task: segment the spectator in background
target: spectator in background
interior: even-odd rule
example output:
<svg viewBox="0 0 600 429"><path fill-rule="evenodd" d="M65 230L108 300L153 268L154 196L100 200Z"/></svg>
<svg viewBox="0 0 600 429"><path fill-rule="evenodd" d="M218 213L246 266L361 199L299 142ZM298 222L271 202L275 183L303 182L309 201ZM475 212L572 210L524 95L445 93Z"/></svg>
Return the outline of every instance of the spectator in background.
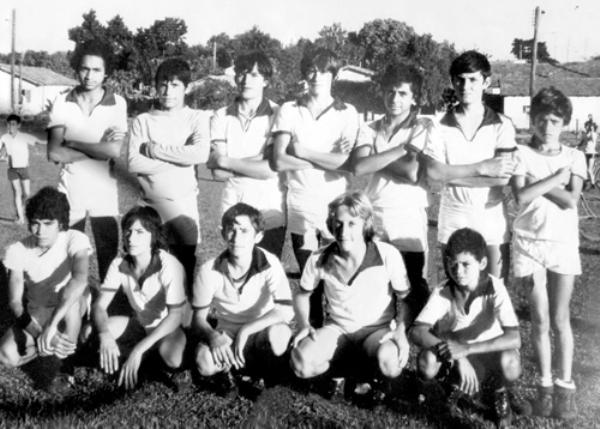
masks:
<svg viewBox="0 0 600 429"><path fill-rule="evenodd" d="M11 114L6 118L7 128L7 133L0 137L0 156L4 158L8 157L8 178L11 183L13 193L14 203L17 214L16 223L20 224L24 224L25 220L23 208L23 200L29 199L30 193L29 160L29 145L36 145L36 140L33 136L20 131L21 123L21 117L15 114Z"/></svg>

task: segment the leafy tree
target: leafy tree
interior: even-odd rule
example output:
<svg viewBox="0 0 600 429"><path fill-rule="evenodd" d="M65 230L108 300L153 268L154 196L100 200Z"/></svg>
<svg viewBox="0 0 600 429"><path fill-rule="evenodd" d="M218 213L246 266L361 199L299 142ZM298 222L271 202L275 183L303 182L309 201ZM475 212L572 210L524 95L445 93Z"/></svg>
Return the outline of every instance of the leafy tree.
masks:
<svg viewBox="0 0 600 429"><path fill-rule="evenodd" d="M403 46L416 34L413 28L402 22L391 19L376 19L376 20L365 23L359 32L354 34L349 35L351 43L360 46L363 50L363 65L374 70L378 70L392 58L397 57L398 51Z"/></svg>
<svg viewBox="0 0 600 429"><path fill-rule="evenodd" d="M512 43L511 52L518 59L524 59L530 61L532 57L533 53L533 39L525 39L515 38ZM537 42L537 57L538 61L547 63L552 64L556 64L559 62L550 56L546 43L547 42Z"/></svg>
<svg viewBox="0 0 600 429"><path fill-rule="evenodd" d="M270 35L259 30L258 27L254 26L249 31L236 35L233 39L232 44L236 55L238 55L245 52L257 50L263 52L272 59L277 60L281 54L282 46L280 41L270 36Z"/></svg>

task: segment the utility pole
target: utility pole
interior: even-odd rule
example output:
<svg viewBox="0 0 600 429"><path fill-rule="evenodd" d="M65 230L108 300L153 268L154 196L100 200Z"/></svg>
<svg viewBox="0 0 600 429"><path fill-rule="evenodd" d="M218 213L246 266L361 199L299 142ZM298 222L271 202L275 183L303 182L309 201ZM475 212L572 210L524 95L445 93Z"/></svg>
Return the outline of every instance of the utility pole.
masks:
<svg viewBox="0 0 600 429"><path fill-rule="evenodd" d="M540 14L540 8L538 5L535 9L534 22L534 31L533 40L531 65L530 76L530 87L529 85L530 100L533 98L535 90L535 81L537 61L538 30Z"/></svg>
<svg viewBox="0 0 600 429"><path fill-rule="evenodd" d="M216 70L217 68L217 44L215 40L213 43L212 63L213 74Z"/></svg>
<svg viewBox="0 0 600 429"><path fill-rule="evenodd" d="M11 73L11 106L12 112L15 112L15 50L16 28L16 10L12 8L11 33L11 69L10 67Z"/></svg>

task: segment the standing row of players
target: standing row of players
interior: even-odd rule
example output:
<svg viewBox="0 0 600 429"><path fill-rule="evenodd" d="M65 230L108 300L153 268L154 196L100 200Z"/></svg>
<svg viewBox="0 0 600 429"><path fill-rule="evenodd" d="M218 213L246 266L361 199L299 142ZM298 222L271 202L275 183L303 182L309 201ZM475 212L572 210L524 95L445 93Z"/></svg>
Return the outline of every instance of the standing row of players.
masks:
<svg viewBox="0 0 600 429"><path fill-rule="evenodd" d="M158 343L164 363L178 367L186 340L179 326L186 321L184 279L192 279L200 228L193 166L204 161L217 177L227 180L222 200L223 232L228 251L200 267L192 288L193 325L204 340L196 351L200 373L242 366L251 354L245 347L262 351L267 340L276 355L285 352L291 333L284 323L291 317L279 262L285 227L290 231L294 252L302 271L301 290L295 297L299 331L293 341L292 364L298 376L311 377L325 372L343 344L361 345L385 377L397 376L406 362L408 345L404 331L411 325L413 341L425 349L418 367L431 377L445 360L453 362L463 391L477 391L477 377L471 357L495 353L493 360L513 379L518 375L518 325L502 282L493 279L507 278L509 226L502 189L511 181L518 207L513 229L514 275L532 280L533 335L540 373L536 411L543 415L574 416L574 384L571 377L573 342L569 321L569 303L575 276L580 273L576 205L586 173L582 155L559 142L560 131L571 120L571 102L556 89L544 89L532 100L531 113L534 135L530 144L517 149L511 120L483 105L482 95L490 80L490 66L485 56L470 50L454 60L449 73L460 103L437 122L416 116L423 78L413 67L391 64L379 79L387 114L382 119L361 127L354 107L333 98L330 90L338 69L335 54L322 49L302 59L301 72L308 85L308 94L279 108L262 96L273 69L262 53L245 54L236 60L236 81L241 92L234 104L216 112L208 124L205 113L184 107L184 94L191 74L185 61L166 60L156 74L159 108L134 119L128 146L128 168L137 176L146 209L133 209L123 220L125 256L118 259L117 188L107 160L118 156L127 130L124 100L104 88L106 52L90 43L78 52L80 85L54 102L49 127L48 158L63 164L59 188L67 196L70 207L68 219L27 214L33 237L9 247L5 259L15 311L29 348L21 348L13 330L4 335L0 355L5 363L16 365L39 353L63 357L73 352L79 325L59 330L59 323L68 321L85 289L88 246L79 234L60 254L81 259L58 285L38 289L19 251L39 259L54 245L41 244L35 229L55 220L58 229L83 229L86 214L91 218L102 285L93 306L102 368L112 373L119 368L117 339L130 325L131 319L109 319L106 310L116 290L122 287L146 334L122 365L120 381L130 388L135 382L142 355ZM427 196L424 178L444 183L437 230L449 281L430 296L424 274L427 251ZM24 287L52 300L39 306L52 311L35 317L21 305ZM348 189L348 172L372 175L364 197L352 194L337 198ZM177 274L177 261L158 246L157 218L166 229L169 248L186 270ZM557 331L558 379L552 380L549 325ZM205 318L213 305L222 327L212 328ZM327 306L325 322L317 289L324 284ZM397 311L390 311L392 289L399 294ZM496 307L494 324L483 314ZM457 240L469 245L452 244L452 234L460 230ZM379 232L380 241L372 243L372 229ZM480 337L491 325L501 329ZM276 255L254 248L255 241ZM487 303L473 312L478 298ZM150 240L135 246L135 236ZM259 210L260 217L250 214L252 205Z"/></svg>

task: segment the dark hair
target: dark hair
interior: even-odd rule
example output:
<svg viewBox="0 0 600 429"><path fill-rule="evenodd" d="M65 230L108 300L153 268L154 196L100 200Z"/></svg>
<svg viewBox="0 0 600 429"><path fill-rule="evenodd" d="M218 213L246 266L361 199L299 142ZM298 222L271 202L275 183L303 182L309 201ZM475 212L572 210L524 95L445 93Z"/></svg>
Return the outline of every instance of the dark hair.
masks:
<svg viewBox="0 0 600 429"><path fill-rule="evenodd" d="M452 233L444 249L444 266L448 273L447 265L451 259L455 257L459 254L465 252L473 255L476 260L480 261L487 256L487 245L483 236L478 232L469 228L463 228L457 230Z"/></svg>
<svg viewBox="0 0 600 429"><path fill-rule="evenodd" d="M19 125L20 124L22 120L20 116L16 114L11 114L7 116L6 121L7 123L12 121L16 121Z"/></svg>
<svg viewBox="0 0 600 429"><path fill-rule="evenodd" d="M40 220L44 219L51 220L57 220L61 230L67 230L69 226L69 218L70 206L66 195L55 188L48 186L41 189L27 201L25 211L26 217L29 223L36 219Z"/></svg>
<svg viewBox="0 0 600 429"><path fill-rule="evenodd" d="M551 87L543 88L531 99L530 118L534 121L538 115L553 114L563 119L564 126L570 123L573 108L571 102L568 97L564 95L564 93L552 86Z"/></svg>
<svg viewBox="0 0 600 429"><path fill-rule="evenodd" d="M187 87L191 80L191 70L188 62L180 58L169 58L162 62L157 69L155 76L155 82L156 86L166 81L167 82L175 79L179 80Z"/></svg>
<svg viewBox="0 0 600 429"><path fill-rule="evenodd" d="M421 97L423 81L423 77L420 71L414 66L398 62L394 62L387 65L383 73L376 77L376 81L382 89L399 86L403 83L409 84L415 100L418 103Z"/></svg>
<svg viewBox="0 0 600 429"><path fill-rule="evenodd" d="M160 216L154 208L147 206L136 206L129 210L123 217L121 221L121 229L123 233L123 250L128 254L126 232L134 224L137 219L145 229L150 232L152 237L151 242L151 251L154 255L159 249L167 250L168 248L166 237Z"/></svg>
<svg viewBox="0 0 600 429"><path fill-rule="evenodd" d="M237 203L225 211L222 217L221 222L222 232L234 225L236 217L241 216L247 216L257 233L264 231L265 225L263 216L260 211L255 208L254 207L244 203Z"/></svg>
<svg viewBox="0 0 600 429"><path fill-rule="evenodd" d="M341 195L328 204L328 209L327 228L334 235L334 230L335 212L339 207L344 206L348 208L351 215L362 219L364 223L363 234L365 241L371 241L375 235L375 232L373 218L373 209L370 201L365 193L359 191L349 192Z"/></svg>
<svg viewBox="0 0 600 429"><path fill-rule="evenodd" d="M331 50L323 48L318 48L318 49L305 52L301 60L300 67L301 74L303 78L306 78L311 69L315 67L322 72L331 72L334 77L336 76L340 66L337 55Z"/></svg>
<svg viewBox="0 0 600 429"><path fill-rule="evenodd" d="M474 50L470 50L463 53L453 60L449 69L450 77L452 78L464 73L468 73L481 72L481 73L485 79L491 75L491 66L486 56Z"/></svg>
<svg viewBox="0 0 600 429"><path fill-rule="evenodd" d="M271 61L263 51L255 51L239 55L234 62L234 70L236 75L240 75L247 72L251 71L256 63L259 73L266 79L270 79L273 74L273 67Z"/></svg>
<svg viewBox="0 0 600 429"><path fill-rule="evenodd" d="M81 62L84 56L96 56L102 58L104 64L105 74L107 75L111 73L113 62L113 53L111 47L107 43L94 39L95 40L90 40L78 45L73 53L70 63L74 70L78 71L81 65Z"/></svg>

